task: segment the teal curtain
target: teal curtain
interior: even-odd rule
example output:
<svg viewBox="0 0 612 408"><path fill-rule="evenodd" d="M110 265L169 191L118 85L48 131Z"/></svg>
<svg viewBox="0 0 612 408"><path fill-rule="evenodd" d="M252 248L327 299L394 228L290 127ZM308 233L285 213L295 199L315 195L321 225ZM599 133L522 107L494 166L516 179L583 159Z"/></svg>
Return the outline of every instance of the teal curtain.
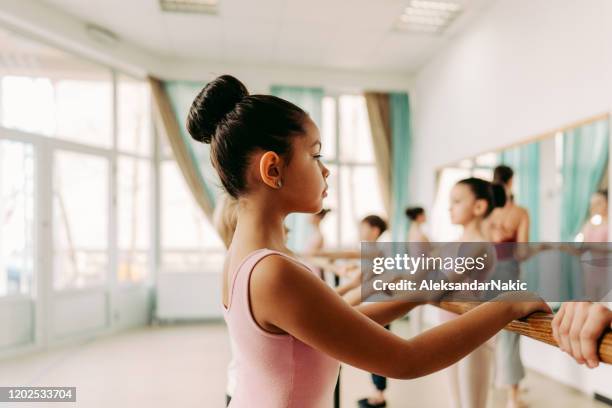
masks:
<svg viewBox="0 0 612 408"><path fill-rule="evenodd" d="M214 170L210 161L210 145L198 142L192 139L185 126L188 113L192 103L199 92L206 84L201 82L183 81L164 81L163 85L171 104L175 116L178 122L182 137L194 162L197 163L203 185L210 201L214 205L217 197L220 191L220 183L216 171Z"/></svg>
<svg viewBox="0 0 612 408"><path fill-rule="evenodd" d="M322 122L322 104L324 93L323 88L312 88L278 85L273 85L270 90L271 94L291 102L305 110L320 129ZM286 220L286 224L290 231L287 244L290 249L297 252L303 251L310 235L312 233L308 220L310 215L294 213L289 215Z"/></svg>
<svg viewBox="0 0 612 408"><path fill-rule="evenodd" d="M503 151L498 158L500 164L508 165L515 171L513 189L514 199L517 204L527 209L530 218L529 241L534 242L539 242L539 219L540 203L539 199L540 187L540 142L534 142ZM539 259L536 257L528 260L521 265L521 272L523 281L527 282L528 288L533 291L537 291L540 286L540 274Z"/></svg>
<svg viewBox="0 0 612 408"><path fill-rule="evenodd" d="M409 98L407 93L390 93L390 121L392 154L392 195L391 193L392 207L391 223L392 229L392 238L394 242L405 241L407 237L408 221L404 210L408 204L408 180L410 161L411 139L410 116Z"/></svg>
<svg viewBox="0 0 612 408"><path fill-rule="evenodd" d="M540 204L539 200L540 188L540 142L534 142L503 151L499 157L499 162L512 168L515 172L514 181L515 189L514 187L515 202L529 211L530 220L529 241L534 242L539 241L539 218Z"/></svg>
<svg viewBox="0 0 612 408"><path fill-rule="evenodd" d="M588 214L590 199L591 195L596 191L605 170L608 159L609 129L608 119L595 122L564 132L563 137L561 213L561 240L567 242L574 241L576 235L580 230Z"/></svg>
<svg viewBox="0 0 612 408"><path fill-rule="evenodd" d="M561 167L562 179L561 206L561 242L572 242L581 228L588 214L591 196L597 189L606 167L608 159L609 131L609 120L601 120L564 132L562 140L563 150ZM577 257L562 252L562 275L560 281L560 289L567 298L574 298L581 295L581 283L580 274L575 273L582 268Z"/></svg>

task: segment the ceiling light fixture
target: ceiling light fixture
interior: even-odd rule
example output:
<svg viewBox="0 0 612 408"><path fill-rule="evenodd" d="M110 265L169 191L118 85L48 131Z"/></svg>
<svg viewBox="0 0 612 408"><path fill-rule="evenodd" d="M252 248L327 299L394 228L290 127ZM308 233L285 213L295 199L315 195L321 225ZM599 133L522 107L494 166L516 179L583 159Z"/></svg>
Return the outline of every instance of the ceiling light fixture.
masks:
<svg viewBox="0 0 612 408"><path fill-rule="evenodd" d="M219 0L160 0L160 6L163 11L172 12L199 13L212 14L216 14L218 11Z"/></svg>
<svg viewBox="0 0 612 408"><path fill-rule="evenodd" d="M395 26L397 30L424 32L438 34L443 32L461 12L462 8L460 4L450 1L426 0L412 0L399 18Z"/></svg>
<svg viewBox="0 0 612 408"><path fill-rule="evenodd" d="M97 42L103 44L107 46L116 46L120 40L118 36L113 32L103 27L88 22L85 26L86 31L91 38Z"/></svg>

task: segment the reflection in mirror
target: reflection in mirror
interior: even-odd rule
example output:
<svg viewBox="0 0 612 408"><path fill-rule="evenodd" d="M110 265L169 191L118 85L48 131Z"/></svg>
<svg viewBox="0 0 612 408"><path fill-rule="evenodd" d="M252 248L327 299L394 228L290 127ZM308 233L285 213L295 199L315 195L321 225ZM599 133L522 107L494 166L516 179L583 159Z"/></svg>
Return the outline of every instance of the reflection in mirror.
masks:
<svg viewBox="0 0 612 408"><path fill-rule="evenodd" d="M432 219L432 237L434 241L450 241L458 239L462 228L452 225L449 214L450 191L459 180L469 177L478 177L504 186L507 200L503 207L495 209L482 225L488 239L494 242L574 242L595 243L608 242L608 194L609 116L606 114L529 140L523 143L463 159L439 170L437 190ZM568 298L582 298L585 294L583 290L591 284L584 281L584 276L590 276L585 258L591 256L593 251L583 251L579 254L564 253L554 261L561 273L557 287L551 289L549 281L546 290L556 291L558 295ZM541 272L544 266L551 267L552 255L544 251L533 256L522 262L517 272L528 282L531 290L543 289ZM576 270L582 270L582 274L575 274Z"/></svg>
<svg viewBox="0 0 612 408"><path fill-rule="evenodd" d="M608 179L609 119L607 114L531 139L526 142L464 159L438 170L436 197L432 212L432 239L439 241L449 241L457 238L461 230L451 224L448 210L450 189L458 181L467 177L477 177L494 182L495 167L507 166L513 171L506 189L509 200L506 206L521 206L529 216L528 242L608 242L608 208L607 201Z"/></svg>

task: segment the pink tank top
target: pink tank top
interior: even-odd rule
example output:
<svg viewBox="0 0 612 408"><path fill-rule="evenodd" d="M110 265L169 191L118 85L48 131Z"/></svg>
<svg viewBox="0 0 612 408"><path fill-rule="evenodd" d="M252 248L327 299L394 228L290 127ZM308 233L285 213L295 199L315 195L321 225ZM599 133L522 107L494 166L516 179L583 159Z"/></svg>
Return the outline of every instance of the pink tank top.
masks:
<svg viewBox="0 0 612 408"><path fill-rule="evenodd" d="M252 271L258 262L265 257L273 254L284 256L294 261L294 259L277 251L261 249L250 253L233 274L231 283L227 310L224 306L224 316L230 334L236 345L235 356L237 363L237 378L236 391L230 403L230 408L329 408L333 401L333 393L339 369L339 362L288 334L273 334L262 329L254 319L251 313L249 298L249 284ZM306 266L313 274L313 269Z"/></svg>

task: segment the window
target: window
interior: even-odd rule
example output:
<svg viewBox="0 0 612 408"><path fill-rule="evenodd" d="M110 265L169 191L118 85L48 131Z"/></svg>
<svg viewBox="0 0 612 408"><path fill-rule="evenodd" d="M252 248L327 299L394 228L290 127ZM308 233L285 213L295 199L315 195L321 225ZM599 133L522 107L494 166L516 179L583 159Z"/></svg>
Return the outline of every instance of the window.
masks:
<svg viewBox="0 0 612 408"><path fill-rule="evenodd" d="M121 283L138 282L146 279L152 266L151 251L153 233L152 214L153 187L152 178L152 121L149 86L147 82L119 74L116 76L117 108L117 149L120 154L117 160L117 213L118 227L117 281Z"/></svg>
<svg viewBox="0 0 612 408"><path fill-rule="evenodd" d="M147 156L150 156L152 151L151 134L151 114L149 86L145 81L137 80L121 74L117 76L117 119L118 131L117 138L118 150L124 152L129 152Z"/></svg>
<svg viewBox="0 0 612 408"><path fill-rule="evenodd" d="M152 232L151 223L151 202L153 198L151 188L151 162L147 160L121 156L118 160L118 198L117 202L118 220L118 261L117 278L119 282L136 282L144 280L148 274L150 266L150 245Z"/></svg>
<svg viewBox="0 0 612 408"><path fill-rule="evenodd" d="M204 272L221 273L226 250L214 227L195 200L174 157L172 149L165 135L161 134L158 140L161 159L160 170L160 213L161 261L160 272ZM178 115L178 123L185 123L192 102L205 84L198 82L170 81L164 85ZM189 144L206 185L214 189L221 184L210 162L210 146L193 140L183 127L184 136Z"/></svg>
<svg viewBox="0 0 612 408"><path fill-rule="evenodd" d="M0 296L19 294L28 294L31 290L34 266L34 152L31 144L0 140Z"/></svg>
<svg viewBox="0 0 612 408"><path fill-rule="evenodd" d="M371 189L379 186L365 98L360 95L326 96L323 101L323 115L321 128L324 160L331 173L328 179L329 190L324 206L332 210L322 223L321 227L325 236L327 247L353 247L359 242L358 225L362 218L370 214L376 214L386 218L380 191Z"/></svg>
<svg viewBox="0 0 612 408"><path fill-rule="evenodd" d="M162 271L167 272L194 271L220 272L225 254L225 247L213 227L194 200L181 173L177 163L173 160L164 160L161 165L161 203Z"/></svg>
<svg viewBox="0 0 612 408"><path fill-rule="evenodd" d="M2 53L12 63L3 65L0 71L0 124L5 127L22 130L32 133L108 148L112 146L112 99L113 89L112 72L108 69L69 54L22 37L7 31L0 30L0 42Z"/></svg>
<svg viewBox="0 0 612 408"><path fill-rule="evenodd" d="M374 161L373 147L365 99L363 96L351 95L343 95L339 97L339 129L340 149L339 156L341 161L351 163L363 163L373 165Z"/></svg>
<svg viewBox="0 0 612 408"><path fill-rule="evenodd" d="M0 28L0 57L9 62L0 66L0 164L0 268L0 296L13 293L29 293L33 278L34 219L42 219L34 212L39 208L52 215L52 242L42 242L43 246L49 245L53 259L47 272L52 273L52 288L56 290L82 288L104 285L110 276L115 275L118 282L141 282L148 276L152 261L152 193L153 179L150 93L147 82L112 70L112 69ZM41 169L43 174L49 174L53 187L47 202L36 203L38 188L34 181L33 170L38 164L38 147L50 160L48 169ZM29 144L12 142L26 131ZM116 163L116 172L111 171L111 163Z"/></svg>
<svg viewBox="0 0 612 408"><path fill-rule="evenodd" d="M346 165L341 167L340 172L340 193L342 198L340 212L342 216L341 223L341 244L344 246L354 245L355 242L359 242L359 236L358 223L364 217L370 214L380 215L381 217L386 218L379 191L373 191L378 184L378 180L377 171L374 165L356 165L352 166Z"/></svg>
<svg viewBox="0 0 612 408"><path fill-rule="evenodd" d="M100 156L63 151L57 151L54 156L53 207L54 261L54 286L56 290L68 288L78 288L101 284L106 280L109 267L108 254L109 243L108 232L109 175L108 160Z"/></svg>

